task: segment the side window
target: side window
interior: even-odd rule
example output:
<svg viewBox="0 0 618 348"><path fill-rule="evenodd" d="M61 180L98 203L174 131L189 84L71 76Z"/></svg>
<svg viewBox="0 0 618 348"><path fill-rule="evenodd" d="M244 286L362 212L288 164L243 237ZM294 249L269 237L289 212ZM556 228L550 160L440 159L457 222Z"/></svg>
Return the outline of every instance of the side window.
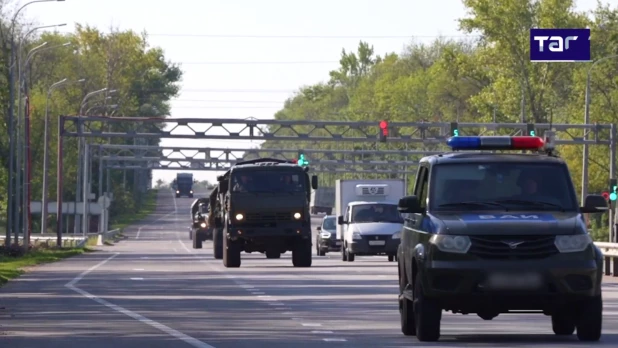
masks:
<svg viewBox="0 0 618 348"><path fill-rule="evenodd" d="M429 170L425 167L420 167L422 168L419 173L416 190L415 194L416 194L419 199L420 206L423 208L427 208L428 186Z"/></svg>
<svg viewBox="0 0 618 348"><path fill-rule="evenodd" d="M344 221L348 221L352 220L350 218L350 207L349 205L346 209L345 214L343 215L343 219Z"/></svg>

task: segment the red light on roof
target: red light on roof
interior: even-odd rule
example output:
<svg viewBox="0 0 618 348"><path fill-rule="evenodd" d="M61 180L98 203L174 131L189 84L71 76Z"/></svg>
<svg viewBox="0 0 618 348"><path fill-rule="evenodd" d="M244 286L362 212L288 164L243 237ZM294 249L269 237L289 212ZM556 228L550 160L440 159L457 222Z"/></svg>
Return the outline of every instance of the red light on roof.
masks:
<svg viewBox="0 0 618 348"><path fill-rule="evenodd" d="M294 159L290 161L293 163L296 164L298 163L298 160L296 159Z"/></svg>
<svg viewBox="0 0 618 348"><path fill-rule="evenodd" d="M388 122L386 121L381 121L379 125L381 129L386 129L388 126Z"/></svg>
<svg viewBox="0 0 618 348"><path fill-rule="evenodd" d="M511 145L513 149L539 149L543 147L545 143L542 138L538 137L528 136L515 136L511 138Z"/></svg>
<svg viewBox="0 0 618 348"><path fill-rule="evenodd" d="M610 196L609 192L603 192L602 195L606 200L609 200Z"/></svg>

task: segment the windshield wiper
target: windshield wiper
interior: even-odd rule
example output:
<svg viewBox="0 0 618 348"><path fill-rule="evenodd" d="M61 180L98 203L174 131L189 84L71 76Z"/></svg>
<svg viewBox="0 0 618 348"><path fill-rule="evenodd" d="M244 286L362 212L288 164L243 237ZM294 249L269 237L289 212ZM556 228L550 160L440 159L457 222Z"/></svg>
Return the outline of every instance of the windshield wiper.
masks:
<svg viewBox="0 0 618 348"><path fill-rule="evenodd" d="M566 211L564 207L558 204L548 202L540 201L523 200L515 199L507 199L503 200L499 200L495 202L497 202L510 204L518 204L525 205L538 206L553 207L558 208L562 211Z"/></svg>
<svg viewBox="0 0 618 348"><path fill-rule="evenodd" d="M438 205L438 207L448 207L467 206L495 206L503 208L506 210L508 210L504 205L497 202L483 201L462 201L464 202L459 202L447 203Z"/></svg>

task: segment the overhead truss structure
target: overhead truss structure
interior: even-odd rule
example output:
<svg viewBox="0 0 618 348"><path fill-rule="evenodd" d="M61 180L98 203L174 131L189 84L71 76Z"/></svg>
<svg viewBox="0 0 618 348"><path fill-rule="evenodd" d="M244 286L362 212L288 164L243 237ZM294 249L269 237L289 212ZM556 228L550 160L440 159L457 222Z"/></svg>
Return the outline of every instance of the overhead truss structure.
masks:
<svg viewBox="0 0 618 348"><path fill-rule="evenodd" d="M283 120L182 118L139 118L92 116L59 116L60 135L66 137L109 138L156 138L179 139L244 140L306 141L367 142L376 142L379 137L379 122L316 121L300 120L293 121ZM593 124L589 125L571 124L534 124L535 134L541 134L550 129L556 132L556 144L600 144L615 145L616 126L608 124ZM429 145L442 144L452 133L452 122L392 122L388 124L391 131L387 142L412 143ZM457 123L459 135L490 135L494 134L511 135L523 134L529 128L527 123ZM108 131L108 125L114 125L114 131Z"/></svg>

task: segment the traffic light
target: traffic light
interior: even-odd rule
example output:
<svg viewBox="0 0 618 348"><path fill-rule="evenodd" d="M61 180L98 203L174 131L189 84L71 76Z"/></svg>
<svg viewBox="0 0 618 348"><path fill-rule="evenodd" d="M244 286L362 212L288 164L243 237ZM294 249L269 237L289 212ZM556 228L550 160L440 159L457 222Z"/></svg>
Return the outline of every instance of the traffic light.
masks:
<svg viewBox="0 0 618 348"><path fill-rule="evenodd" d="M382 121L381 121L379 125L380 127L380 131L379 138L380 142L386 142L389 134L388 126L388 122L384 120Z"/></svg>
<svg viewBox="0 0 618 348"><path fill-rule="evenodd" d="M300 166L305 166L309 165L309 161L306 158L303 152L299 151L298 153L298 157L297 164Z"/></svg>
<svg viewBox="0 0 618 348"><path fill-rule="evenodd" d="M536 136L536 134L534 124L529 124L531 123L527 124L527 135L530 136Z"/></svg>
<svg viewBox="0 0 618 348"><path fill-rule="evenodd" d="M610 182L610 190L609 197L611 201L616 201L616 200L618 197L618 193L617 191L618 187L618 183L617 179L610 179L609 184Z"/></svg>
<svg viewBox="0 0 618 348"><path fill-rule="evenodd" d="M455 137L453 136L458 136L460 135L458 129L458 122L451 122L450 127L450 136Z"/></svg>

